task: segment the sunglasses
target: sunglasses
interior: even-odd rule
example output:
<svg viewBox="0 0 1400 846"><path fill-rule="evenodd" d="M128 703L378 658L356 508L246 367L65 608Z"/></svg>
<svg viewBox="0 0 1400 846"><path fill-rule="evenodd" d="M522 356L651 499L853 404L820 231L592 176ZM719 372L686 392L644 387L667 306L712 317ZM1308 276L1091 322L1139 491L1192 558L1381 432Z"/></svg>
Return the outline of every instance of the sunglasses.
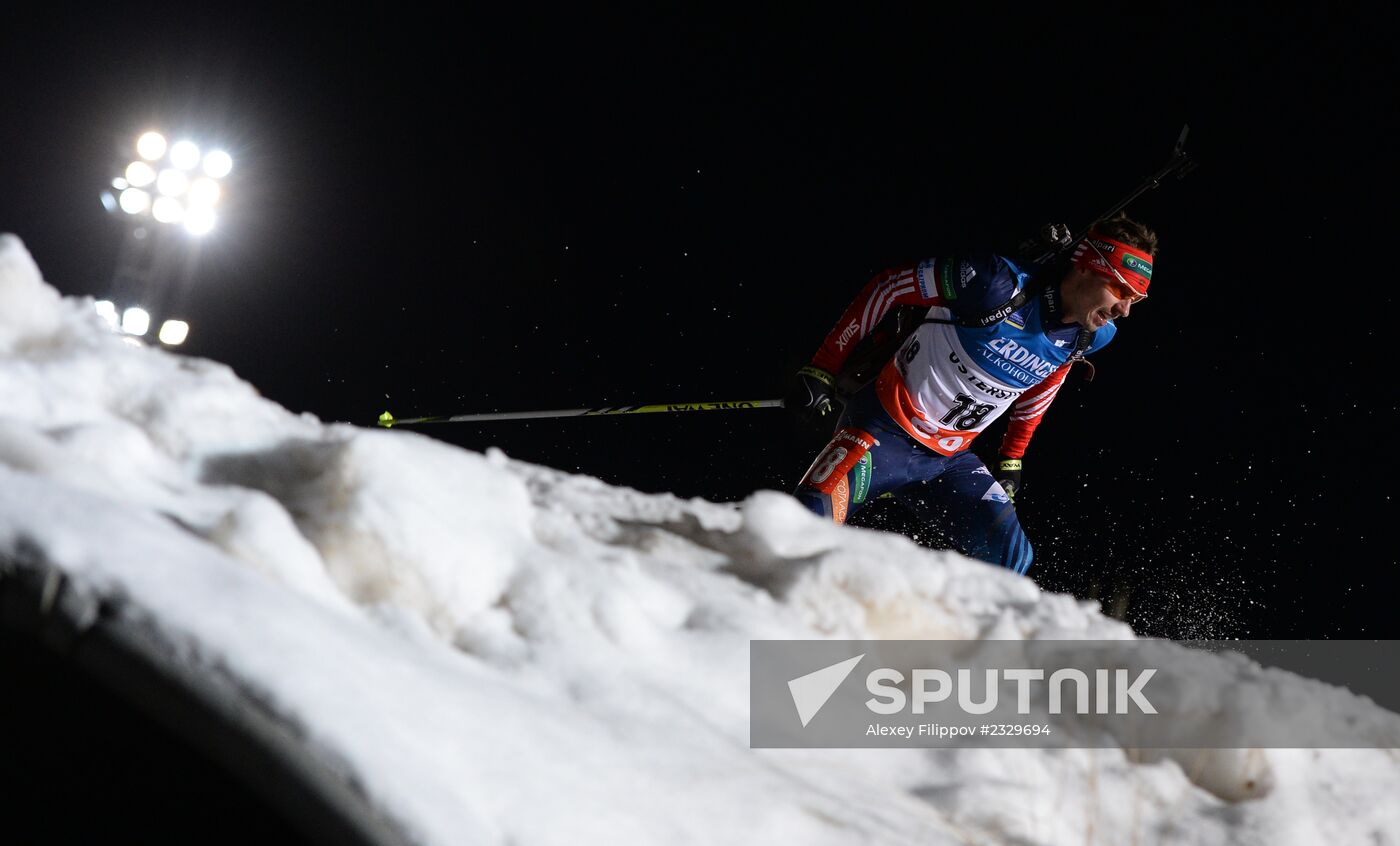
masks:
<svg viewBox="0 0 1400 846"><path fill-rule="evenodd" d="M1095 252L1113 274L1116 279L1104 279L1105 284L1119 299L1127 301L1131 304L1135 304L1147 298L1146 294L1140 293L1131 287L1103 253L1087 238L1084 242Z"/></svg>

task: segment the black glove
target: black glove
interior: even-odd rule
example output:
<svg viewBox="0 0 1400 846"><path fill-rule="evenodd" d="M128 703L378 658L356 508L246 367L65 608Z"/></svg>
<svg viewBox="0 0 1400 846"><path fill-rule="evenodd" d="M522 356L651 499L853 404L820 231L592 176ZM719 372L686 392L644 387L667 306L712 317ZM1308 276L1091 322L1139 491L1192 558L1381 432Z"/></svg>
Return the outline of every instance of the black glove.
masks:
<svg viewBox="0 0 1400 846"><path fill-rule="evenodd" d="M1022 460L999 456L998 469L994 476L1014 505L1022 484Z"/></svg>
<svg viewBox="0 0 1400 846"><path fill-rule="evenodd" d="M820 421L835 411L834 377L826 371L811 365L799 369L784 397L784 408L795 413L806 421Z"/></svg>

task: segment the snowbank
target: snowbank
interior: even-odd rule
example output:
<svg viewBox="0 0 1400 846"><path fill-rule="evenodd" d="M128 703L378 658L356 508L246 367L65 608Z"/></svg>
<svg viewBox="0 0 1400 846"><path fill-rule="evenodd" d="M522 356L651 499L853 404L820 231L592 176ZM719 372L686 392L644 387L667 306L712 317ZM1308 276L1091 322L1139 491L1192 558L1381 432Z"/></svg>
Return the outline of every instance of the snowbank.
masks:
<svg viewBox="0 0 1400 846"><path fill-rule="evenodd" d="M1400 762L1393 750L1262 750L1168 756L1122 750L752 750L748 748L748 640L783 638L1131 638L1132 631L1069 596L1043 594L1028 579L955 555L929 552L898 536L827 525L778 492L760 492L737 506L640 493L509 459L457 450L416 433L329 425L271 404L223 365L130 345L108 331L87 300L63 299L47 284L17 238L0 235L0 559L37 549L84 590L122 599L124 612L148 619L193 667L230 674L358 781L379 811L422 843L1084 843L1239 844L1400 843ZM1233 683L1255 690L1266 684L1242 665Z"/></svg>

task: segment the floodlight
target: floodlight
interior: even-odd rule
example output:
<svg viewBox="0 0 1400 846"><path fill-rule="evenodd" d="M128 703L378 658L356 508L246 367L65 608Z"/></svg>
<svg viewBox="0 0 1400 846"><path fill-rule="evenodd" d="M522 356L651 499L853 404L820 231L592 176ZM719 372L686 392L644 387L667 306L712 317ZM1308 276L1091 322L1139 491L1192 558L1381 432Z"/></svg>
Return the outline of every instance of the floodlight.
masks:
<svg viewBox="0 0 1400 846"><path fill-rule="evenodd" d="M119 191L131 187L129 181L122 177L113 178L112 185L113 188Z"/></svg>
<svg viewBox="0 0 1400 846"><path fill-rule="evenodd" d="M196 206L189 209L185 216L185 228L191 235L200 236L207 234L215 227L215 215L213 210L206 206Z"/></svg>
<svg viewBox="0 0 1400 846"><path fill-rule="evenodd" d="M156 173L152 167L143 161L134 161L127 166L124 176L131 186L144 187L156 180Z"/></svg>
<svg viewBox="0 0 1400 846"><path fill-rule="evenodd" d="M170 158L175 167L185 170L192 170L200 163L200 150L192 141L182 140L171 147Z"/></svg>
<svg viewBox="0 0 1400 846"><path fill-rule="evenodd" d="M171 346L181 345L188 337L189 327L188 323L178 320L165 320L159 331L158 338L161 343Z"/></svg>
<svg viewBox="0 0 1400 846"><path fill-rule="evenodd" d="M117 211L119 207L116 197L109 191L104 191L100 193L101 203L108 212L113 212Z"/></svg>
<svg viewBox="0 0 1400 846"><path fill-rule="evenodd" d="M185 211L183 205L176 199L167 196L163 196L155 199L152 205L152 213L156 220L163 223L179 223L184 217Z"/></svg>
<svg viewBox="0 0 1400 846"><path fill-rule="evenodd" d="M204 159L204 170L207 175L216 179L222 178L231 172L232 160L229 154L222 150L215 150L208 153Z"/></svg>
<svg viewBox="0 0 1400 846"><path fill-rule="evenodd" d="M142 336L149 330L150 317L146 311L138 307L131 307L123 311L121 327L123 332L131 335Z"/></svg>
<svg viewBox="0 0 1400 846"><path fill-rule="evenodd" d="M221 191L218 183L213 179L206 177L200 177L190 182L188 197L188 201L191 206L212 206L221 197Z"/></svg>
<svg viewBox="0 0 1400 846"><path fill-rule="evenodd" d="M94 303L95 309L98 315L114 330L118 328L119 317L113 302L108 300L101 300Z"/></svg>
<svg viewBox="0 0 1400 846"><path fill-rule="evenodd" d="M162 157L166 150L166 139L160 133L152 131L141 135L137 141L137 152L142 158L153 161Z"/></svg>
<svg viewBox="0 0 1400 846"><path fill-rule="evenodd" d="M160 194L171 197L177 196L184 192L189 184L189 179L183 171L172 169L162 169L156 180L156 187Z"/></svg>
<svg viewBox="0 0 1400 846"><path fill-rule="evenodd" d="M121 192L118 203L121 209L129 214L139 214L147 210L151 203L151 197L147 192L138 188L129 188Z"/></svg>

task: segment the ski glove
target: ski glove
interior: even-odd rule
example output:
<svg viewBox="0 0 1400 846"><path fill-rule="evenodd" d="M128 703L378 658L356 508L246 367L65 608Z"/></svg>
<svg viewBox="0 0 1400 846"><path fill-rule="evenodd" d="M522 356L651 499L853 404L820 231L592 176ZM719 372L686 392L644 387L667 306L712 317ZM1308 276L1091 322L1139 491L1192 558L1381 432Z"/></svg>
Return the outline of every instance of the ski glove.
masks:
<svg viewBox="0 0 1400 846"><path fill-rule="evenodd" d="M810 365L800 369L794 378L784 398L784 408L795 413L803 419L809 421L819 421L835 411L834 399L835 395L834 384L835 380L831 373Z"/></svg>
<svg viewBox="0 0 1400 846"><path fill-rule="evenodd" d="M1017 495L1020 491L1022 483L1022 460L1008 458L1004 456L999 456L998 470L995 475L996 480L1000 484L1011 501L1015 503Z"/></svg>

